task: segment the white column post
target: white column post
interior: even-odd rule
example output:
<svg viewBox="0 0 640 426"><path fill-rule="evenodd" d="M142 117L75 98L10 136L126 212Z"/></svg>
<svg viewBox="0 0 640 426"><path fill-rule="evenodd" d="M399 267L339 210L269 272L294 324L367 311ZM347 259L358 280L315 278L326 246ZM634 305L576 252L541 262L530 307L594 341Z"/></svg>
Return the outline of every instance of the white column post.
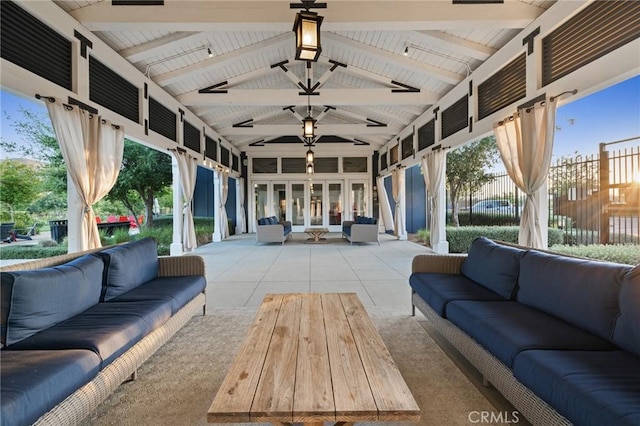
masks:
<svg viewBox="0 0 640 426"><path fill-rule="evenodd" d="M80 245L82 231L81 228L83 203L68 172L67 173L67 227L68 231L67 233L68 253L72 253L80 251L82 249Z"/></svg>
<svg viewBox="0 0 640 426"><path fill-rule="evenodd" d="M183 201L178 164L174 155L172 155L172 169L173 205L173 241L170 247L170 256L178 256L183 254L182 232L183 226Z"/></svg>
<svg viewBox="0 0 640 426"><path fill-rule="evenodd" d="M400 213L404 216L397 222L399 225L399 229L397 230L398 240L407 240L406 221L406 168L402 166L399 170L399 195Z"/></svg>
<svg viewBox="0 0 640 426"><path fill-rule="evenodd" d="M445 254L449 252L449 245L446 239L446 207L447 203L446 194L446 154L441 161L444 161L443 170L444 177L440 186L439 186L437 195L439 200L436 210L431 212L431 213L439 216L439 223L444 224L440 228L438 233L436 242L433 245L432 250L436 253L441 254Z"/></svg>
<svg viewBox="0 0 640 426"><path fill-rule="evenodd" d="M221 219L220 205L222 180L220 177L220 171L215 169L214 174L214 209L215 215L214 222L214 232L212 238L213 242L221 242L222 240Z"/></svg>

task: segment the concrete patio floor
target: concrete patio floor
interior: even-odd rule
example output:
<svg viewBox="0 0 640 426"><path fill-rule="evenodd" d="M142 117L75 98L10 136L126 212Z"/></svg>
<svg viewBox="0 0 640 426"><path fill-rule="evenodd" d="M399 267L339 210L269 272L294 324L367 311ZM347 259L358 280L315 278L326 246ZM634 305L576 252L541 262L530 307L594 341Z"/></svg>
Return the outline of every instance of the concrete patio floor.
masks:
<svg viewBox="0 0 640 426"><path fill-rule="evenodd" d="M307 292L356 292L366 307L394 307L410 313L410 288L408 284L412 260L415 255L431 252L429 248L407 241L399 241L393 236L380 234L380 245L373 243L350 244L341 238L339 233L329 233L325 244L306 244L307 234L297 233L283 245L274 243L268 244L255 242L255 234L234 235L221 242L208 244L196 249L192 254L201 255L206 262L208 308L258 306L266 293Z"/></svg>

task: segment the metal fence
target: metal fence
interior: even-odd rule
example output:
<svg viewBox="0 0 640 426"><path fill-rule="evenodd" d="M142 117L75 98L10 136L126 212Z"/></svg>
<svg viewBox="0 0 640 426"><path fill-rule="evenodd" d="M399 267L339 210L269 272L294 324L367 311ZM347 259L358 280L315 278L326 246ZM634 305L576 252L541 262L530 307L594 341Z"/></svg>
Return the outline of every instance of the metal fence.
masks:
<svg viewBox="0 0 640 426"><path fill-rule="evenodd" d="M549 212L549 227L563 229L566 244L596 244L627 243L640 244L640 146L610 151L609 147L615 144L640 140L637 138L600 144L599 154L591 156L559 159L550 169L548 182ZM493 174L491 181L475 191L465 191L458 197L459 215L459 225L518 225L525 197L506 174ZM452 215L448 214L448 221L452 223Z"/></svg>

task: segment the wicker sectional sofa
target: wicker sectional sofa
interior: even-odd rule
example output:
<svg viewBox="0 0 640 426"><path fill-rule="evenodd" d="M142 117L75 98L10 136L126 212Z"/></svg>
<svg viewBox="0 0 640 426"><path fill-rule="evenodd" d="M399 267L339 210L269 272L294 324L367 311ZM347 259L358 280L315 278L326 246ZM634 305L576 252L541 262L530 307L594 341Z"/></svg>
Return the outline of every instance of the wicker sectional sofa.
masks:
<svg viewBox="0 0 640 426"><path fill-rule="evenodd" d="M353 221L344 221L342 225L342 237L348 240L352 244L355 242L375 242L379 244L379 237L378 222L376 218L370 217L359 216Z"/></svg>
<svg viewBox="0 0 640 426"><path fill-rule="evenodd" d="M277 242L282 244L292 236L292 225L290 221L279 221L276 216L260 218L257 221L256 244L259 242L263 242L267 243L272 242Z"/></svg>
<svg viewBox="0 0 640 426"><path fill-rule="evenodd" d="M158 257L156 242L147 238L129 244L13 265L1 270L2 345L0 369L1 414L2 424L19 426L31 424L46 425L77 425L124 381L134 378L138 367L169 339L198 312L204 313L206 281L203 258L196 256Z"/></svg>
<svg viewBox="0 0 640 426"><path fill-rule="evenodd" d="M413 304L428 318L435 329L442 335L480 371L484 377L512 403L518 411L534 425L640 425L640 267L580 259L500 244L481 237L472 243L468 255L421 255L414 258L410 280Z"/></svg>

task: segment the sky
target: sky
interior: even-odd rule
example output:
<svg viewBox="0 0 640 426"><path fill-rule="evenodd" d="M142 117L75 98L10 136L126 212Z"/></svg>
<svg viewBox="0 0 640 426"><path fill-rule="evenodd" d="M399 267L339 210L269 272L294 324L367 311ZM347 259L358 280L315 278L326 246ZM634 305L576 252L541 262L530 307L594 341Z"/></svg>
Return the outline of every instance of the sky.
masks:
<svg viewBox="0 0 640 426"><path fill-rule="evenodd" d="M638 139L622 144L617 144L610 146L611 151L628 147L640 147L640 75L632 78L598 92L578 99L572 102L567 98L568 103L558 108L556 116L556 130L553 155L554 159L562 157L573 157L577 151L582 156L597 154L601 142L608 142L637 137ZM41 111L46 114L45 106L34 98L19 97L5 90L0 90L0 103L1 119L0 135L4 141L19 142L21 138L14 130L11 123L22 118L19 108ZM0 159L10 158L15 155L5 153L0 147Z"/></svg>

